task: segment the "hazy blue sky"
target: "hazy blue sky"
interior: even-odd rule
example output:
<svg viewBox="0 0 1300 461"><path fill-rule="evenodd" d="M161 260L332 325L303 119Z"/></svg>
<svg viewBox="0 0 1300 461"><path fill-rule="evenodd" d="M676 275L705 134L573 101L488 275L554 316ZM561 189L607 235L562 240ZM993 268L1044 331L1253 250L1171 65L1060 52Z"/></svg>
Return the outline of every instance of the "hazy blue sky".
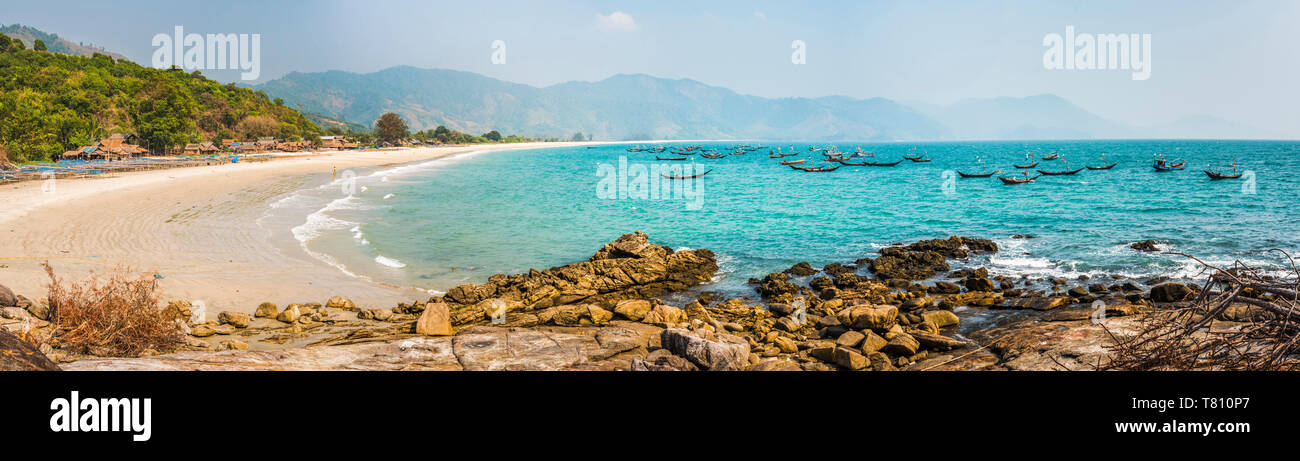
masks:
<svg viewBox="0 0 1300 461"><path fill-rule="evenodd" d="M570 80L598 80L620 73L642 73L671 78L689 78L750 94L771 97L840 95L943 104L966 98L1058 94L1101 116L1140 126L1166 123L1187 115L1208 114L1272 131L1287 137L1300 137L1300 48L1295 30L1300 22L1299 1L1044 2L1040 1L775 2L755 1L483 1L461 2L376 0L289 2L228 0L213 2L153 1L1 1L0 22L28 24L78 42L90 42L148 64L153 34L170 32L176 24L196 33L261 33L263 80L294 71L340 70L370 72L396 65L467 70L510 81L542 86ZM1128 71L1066 71L1043 69L1044 34L1065 32L1067 24L1087 33L1152 33L1152 74L1148 81L1133 81ZM493 40L506 41L507 64L494 66L490 60ZM807 43L807 65L790 63L792 40ZM236 78L233 73L206 72L224 82Z"/></svg>

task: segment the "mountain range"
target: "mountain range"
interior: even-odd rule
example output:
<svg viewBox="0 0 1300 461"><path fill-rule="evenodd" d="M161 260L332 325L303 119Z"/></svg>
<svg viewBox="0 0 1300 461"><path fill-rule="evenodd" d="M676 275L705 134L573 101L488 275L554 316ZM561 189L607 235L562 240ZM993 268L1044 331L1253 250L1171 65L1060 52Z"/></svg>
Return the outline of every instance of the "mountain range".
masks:
<svg viewBox="0 0 1300 461"><path fill-rule="evenodd" d="M107 55L117 59L126 59L121 55L90 45L75 43L62 38L55 34L45 32L35 28L19 24L12 24L0 26L0 33L21 40L28 49L33 48L35 40L41 40L46 44L48 51L77 56L90 57L97 53Z"/></svg>
<svg viewBox="0 0 1300 461"><path fill-rule="evenodd" d="M757 139L855 141L1006 139L1220 138L1263 138L1269 133L1210 116L1192 116L1164 126L1135 127L1100 117L1059 96L1046 94L1019 98L1007 97L962 100L947 106L901 102L883 98L862 99L839 96L811 98L769 98L747 95L688 79L665 79L642 74L620 74L595 82L576 81L541 87L503 81L470 72L400 66L366 74L337 71L289 74L253 87L306 112L367 127L384 112L397 112L417 131L442 125L468 133L495 131L541 137L566 137L578 131L605 140L644 139Z"/></svg>

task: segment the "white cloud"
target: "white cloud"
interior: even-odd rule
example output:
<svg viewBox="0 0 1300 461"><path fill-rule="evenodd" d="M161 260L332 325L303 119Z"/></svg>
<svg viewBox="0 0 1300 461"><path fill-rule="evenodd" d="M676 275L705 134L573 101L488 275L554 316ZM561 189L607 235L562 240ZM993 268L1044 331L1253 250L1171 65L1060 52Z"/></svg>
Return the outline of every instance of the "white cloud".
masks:
<svg viewBox="0 0 1300 461"><path fill-rule="evenodd" d="M601 30L608 32L631 31L637 30L638 26L632 16L626 13L620 11L616 11L608 15L597 14L597 27Z"/></svg>

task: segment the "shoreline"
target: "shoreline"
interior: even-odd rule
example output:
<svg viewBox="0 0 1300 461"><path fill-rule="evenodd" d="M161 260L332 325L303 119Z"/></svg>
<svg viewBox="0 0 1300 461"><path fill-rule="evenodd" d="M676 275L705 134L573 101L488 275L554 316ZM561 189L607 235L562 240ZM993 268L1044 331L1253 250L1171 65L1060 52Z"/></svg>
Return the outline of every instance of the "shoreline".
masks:
<svg viewBox="0 0 1300 461"><path fill-rule="evenodd" d="M0 188L0 202L19 205L0 210L0 280L16 292L42 297L48 280L40 263L48 260L59 277L74 280L125 265L138 272L159 274L164 299L200 300L211 317L221 311L253 312L259 303L267 301L283 304L328 298L343 293L364 304L388 305L429 296L422 290L395 288L353 277L297 248L299 254L281 244L277 245L257 223L266 213L272 200L314 185L314 177L328 178L347 169L397 167L431 161L465 153L597 145L651 143L656 141L521 143L358 151L280 154L268 161L186 167L123 173L107 178L56 179L52 193L44 193L42 180L8 184Z"/></svg>

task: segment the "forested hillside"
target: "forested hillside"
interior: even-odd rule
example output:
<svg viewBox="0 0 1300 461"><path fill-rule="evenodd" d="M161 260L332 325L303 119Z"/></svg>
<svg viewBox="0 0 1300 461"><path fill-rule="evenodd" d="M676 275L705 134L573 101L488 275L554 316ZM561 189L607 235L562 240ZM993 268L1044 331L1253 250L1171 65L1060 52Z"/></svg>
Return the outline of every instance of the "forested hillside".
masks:
<svg viewBox="0 0 1300 461"><path fill-rule="evenodd" d="M269 99L265 93L207 79L198 72L188 73L177 69L160 70L99 54L92 57L81 57L28 49L20 42L0 34L0 144L7 148L11 159L18 162L46 160L98 138L117 132L136 134L141 145L157 153L189 142L212 141L225 138L248 139L269 135L283 139L310 138L319 135L320 129L296 110L285 106L282 101Z"/></svg>

